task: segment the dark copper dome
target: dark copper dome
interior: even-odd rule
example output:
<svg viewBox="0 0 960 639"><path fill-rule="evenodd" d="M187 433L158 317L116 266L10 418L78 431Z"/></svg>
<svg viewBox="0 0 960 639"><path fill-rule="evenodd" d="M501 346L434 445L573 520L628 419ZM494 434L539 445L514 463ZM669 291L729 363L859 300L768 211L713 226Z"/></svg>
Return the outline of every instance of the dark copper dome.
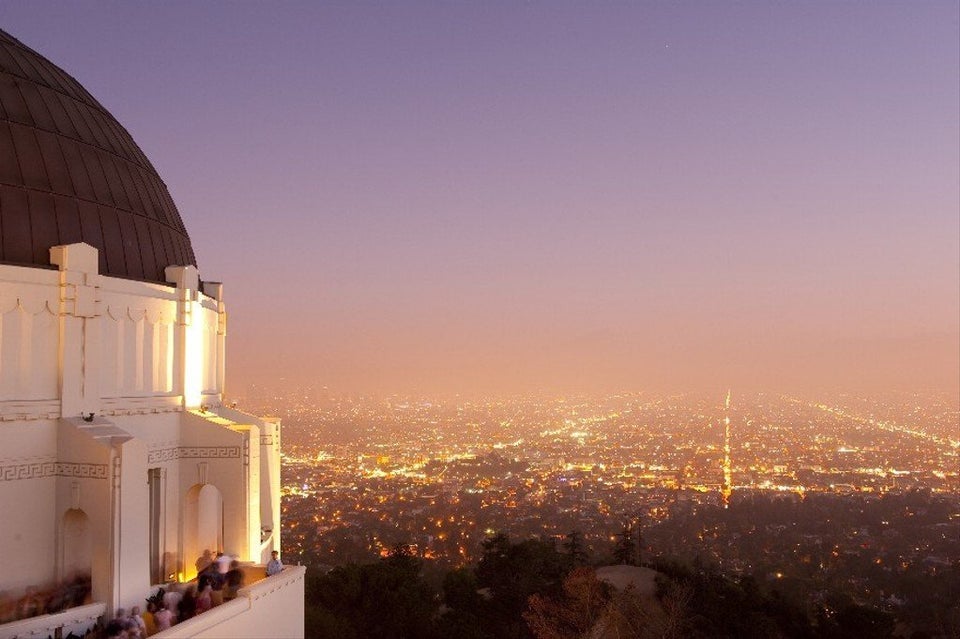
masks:
<svg viewBox="0 0 960 639"><path fill-rule="evenodd" d="M49 266L49 247L83 241L99 249L101 274L159 282L163 282L166 265L197 265L188 234L164 183L127 131L69 74L0 29L0 263Z"/></svg>

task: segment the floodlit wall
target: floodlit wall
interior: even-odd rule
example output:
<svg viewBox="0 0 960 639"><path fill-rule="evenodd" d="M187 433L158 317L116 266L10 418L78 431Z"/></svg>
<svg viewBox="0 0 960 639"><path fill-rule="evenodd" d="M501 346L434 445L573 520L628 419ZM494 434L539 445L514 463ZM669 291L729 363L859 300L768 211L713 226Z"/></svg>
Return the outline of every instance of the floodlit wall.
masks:
<svg viewBox="0 0 960 639"><path fill-rule="evenodd" d="M280 479L281 459L280 455L281 439L280 419L275 417L257 417L232 408L221 406L215 410L217 415L234 422L257 425L260 431L259 444L259 483L260 521L259 558L251 556L251 560L265 564L270 558L272 550L280 551L279 535L280 527L280 494L281 484Z"/></svg>
<svg viewBox="0 0 960 639"><path fill-rule="evenodd" d="M256 423L239 423L218 417L215 413L187 412L184 416L181 444L191 455L181 457L180 480L180 492L185 494L199 486L210 484L218 489L223 499L223 517L222 546L209 549L215 552L219 550L239 556L242 561L259 561L260 503L260 429ZM190 545L190 531L185 530L184 574L188 578L196 573L194 562L206 547Z"/></svg>
<svg viewBox="0 0 960 639"><path fill-rule="evenodd" d="M31 420L33 421L0 422L0 435L4 443L0 451L0 499L3 515L0 519L0 546L4 549L3 570L0 574L0 590L21 590L27 586L52 580L55 575L55 567L50 557L56 538L56 523L54 505L58 472L64 472L57 464L57 422L50 420Z"/></svg>
<svg viewBox="0 0 960 639"><path fill-rule="evenodd" d="M111 290L100 318L102 359L101 376L101 395L105 398L163 396L171 394L174 389L175 359L175 329L177 317L177 304L173 290L152 291L155 296L149 297Z"/></svg>
<svg viewBox="0 0 960 639"><path fill-rule="evenodd" d="M92 575L93 599L104 602L108 611L142 604L152 582L192 576L195 559L186 526L192 488L206 496L216 493L222 501L201 499L193 531L219 529L216 547L251 562L263 560L263 530L279 528L279 426L233 410L235 419L218 418L223 390L226 318L220 283L200 283L195 266L167 267L168 285L100 276L97 251L84 243L51 248L51 269L0 265L0 500L0 540L6 555L0 590L15 593L87 570ZM268 495L265 510L260 493ZM270 524L260 526L264 513Z"/></svg>
<svg viewBox="0 0 960 639"><path fill-rule="evenodd" d="M81 414L121 415L157 412L219 403L222 393L226 313L220 284L208 286L215 298L201 292L196 267L167 267L172 286L107 277L98 274L97 251L84 243L51 248L51 259L61 270L0 265L0 419L78 418Z"/></svg>

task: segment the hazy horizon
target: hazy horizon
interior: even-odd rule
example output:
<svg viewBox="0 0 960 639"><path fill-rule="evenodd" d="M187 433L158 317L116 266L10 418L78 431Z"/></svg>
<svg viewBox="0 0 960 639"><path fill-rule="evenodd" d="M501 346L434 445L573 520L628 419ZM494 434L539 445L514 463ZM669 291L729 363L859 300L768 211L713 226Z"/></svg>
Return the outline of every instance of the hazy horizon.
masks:
<svg viewBox="0 0 960 639"><path fill-rule="evenodd" d="M192 238L202 278L224 282L228 309L227 392L234 394L281 377L346 392L497 393L749 388L775 391L960 389L960 6L955 2L856 4L709 3L408 5L402 6L229 3L118 4L10 2L0 10L3 28L75 76L131 132L166 182Z"/></svg>

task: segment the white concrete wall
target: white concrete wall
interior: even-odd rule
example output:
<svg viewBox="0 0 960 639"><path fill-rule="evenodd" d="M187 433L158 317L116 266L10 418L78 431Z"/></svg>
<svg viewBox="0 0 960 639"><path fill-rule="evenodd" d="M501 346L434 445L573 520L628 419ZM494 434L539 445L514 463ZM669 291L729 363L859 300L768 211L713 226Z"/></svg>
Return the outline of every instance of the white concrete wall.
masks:
<svg viewBox="0 0 960 639"><path fill-rule="evenodd" d="M112 459L110 446L95 439L88 430L83 430L66 420L61 420L58 430L58 457L65 474L57 477L55 502L51 506L55 511L57 526L57 541L50 553L59 563L62 546L59 526L66 511L72 508L79 508L89 517L94 543L91 568L94 600L108 601L111 596L111 562L110 547L112 510L111 505L111 470Z"/></svg>
<svg viewBox="0 0 960 639"><path fill-rule="evenodd" d="M114 608L121 607L128 609L135 605L144 606L144 588L150 586L149 563L149 502L147 484L147 449L143 442L137 439L131 439L121 445L120 461L118 468L119 499L114 503L118 512L114 512L115 530L113 558L114 562Z"/></svg>
<svg viewBox="0 0 960 639"><path fill-rule="evenodd" d="M257 424L260 430L259 446L260 458L259 492L261 529L260 550L259 558L250 559L266 564L273 550L281 551L279 542L281 483L280 479L281 459L280 455L281 445L281 431L279 418L271 417L260 418L235 409L222 406L215 410L216 414L234 422Z"/></svg>
<svg viewBox="0 0 960 639"><path fill-rule="evenodd" d="M21 589L30 585L39 585L54 579L55 567L51 552L55 539L55 521L54 504L57 473L57 455L56 422L51 420L33 420L31 421L0 422L0 436L4 444L0 448L0 500L3 516L0 520L0 545L4 550L3 570L0 574L0 589Z"/></svg>
<svg viewBox="0 0 960 639"><path fill-rule="evenodd" d="M280 427L279 418L269 422L265 418L263 430L261 434L261 477L261 526L264 531L262 542L260 562L265 563L270 560L272 551L280 551L279 537L280 533L280 492L281 488L280 473L281 468L280 451Z"/></svg>
<svg viewBox="0 0 960 639"><path fill-rule="evenodd" d="M60 270L0 265L0 471L0 542L5 558L0 577L0 592L49 583L77 564L64 557L64 516L87 524L67 527L71 544L85 527L94 537L90 558L94 599L105 603L109 614L118 606L142 605L150 586L150 526L148 470L162 468L165 485L161 552L170 553L167 571L190 578L196 557L184 556L184 498L199 480L201 464L208 481L223 495L223 549L247 561L260 561L265 548L279 549L279 425L238 413L233 420L218 420L213 412L197 416L183 409L204 407L220 410L224 376L226 317L221 284L205 285L203 294L195 266L167 268L170 286L99 276L96 250L83 244L51 248L51 260ZM294 620L297 630L288 636L302 636L302 575L298 586L288 587L275 605L284 612L268 624L269 634ZM258 620L250 613L263 593L246 598L248 609L240 626L257 629ZM261 544L261 520L274 536ZM86 542L74 544L86 559Z"/></svg>
<svg viewBox="0 0 960 639"><path fill-rule="evenodd" d="M183 406L184 395L189 393L190 405L218 404L222 396L226 315L221 285L210 286L213 297L200 293L196 267L170 267L168 274L176 287L100 276L97 272L96 249L80 243L52 250L61 271L0 265L0 405L0 415L14 411L47 415L52 412L50 404L60 399L60 414L71 418L87 412L116 414L163 406L172 410Z"/></svg>
<svg viewBox="0 0 960 639"><path fill-rule="evenodd" d="M58 359L60 290L58 272L3 265L0 269L0 403L15 400L33 401L58 398Z"/></svg>
<svg viewBox="0 0 960 639"><path fill-rule="evenodd" d="M201 464L206 476L206 482L216 485L223 497L223 551L238 556L244 561L259 561L259 542L260 520L259 446L250 442L259 442L259 427L255 424L239 424L223 425L216 422L216 415L210 412L207 417L188 412L184 414L181 438L182 446L191 453L181 458L180 477L180 490L184 495L195 485L201 482ZM193 563L197 557L184 557L185 574L189 577L193 574Z"/></svg>
<svg viewBox="0 0 960 639"><path fill-rule="evenodd" d="M55 476L38 475L33 478L10 481L0 481L0 501L3 505L4 516L0 524L0 547L4 548L3 568L0 585L0 590L19 590L32 585L38 586L52 582L56 576L53 552L56 536L56 523L53 506L55 490ZM37 469L46 467L47 463L29 466Z"/></svg>
<svg viewBox="0 0 960 639"><path fill-rule="evenodd" d="M105 292L106 309L100 319L102 356L101 397L128 397L164 395L172 394L174 387L176 301L155 299Z"/></svg>

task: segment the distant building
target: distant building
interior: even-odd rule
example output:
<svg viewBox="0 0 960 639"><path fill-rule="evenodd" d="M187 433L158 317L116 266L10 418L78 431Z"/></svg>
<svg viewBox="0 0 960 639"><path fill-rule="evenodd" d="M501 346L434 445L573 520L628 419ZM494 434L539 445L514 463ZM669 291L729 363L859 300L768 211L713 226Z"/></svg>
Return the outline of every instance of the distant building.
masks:
<svg viewBox="0 0 960 639"><path fill-rule="evenodd" d="M200 281L190 238L164 183L126 130L72 76L0 30L0 467L0 546L4 555L0 582L0 637L81 633L99 617L109 619L117 608L139 606L165 582L191 580L203 551L224 551L249 564L263 564L280 545L280 425L277 419L255 417L222 405L226 315L222 284ZM250 565L248 584L237 599L160 634L164 636L303 637L303 569L295 566L259 583L250 583L263 572ZM55 584L77 584L68 597Z"/></svg>

